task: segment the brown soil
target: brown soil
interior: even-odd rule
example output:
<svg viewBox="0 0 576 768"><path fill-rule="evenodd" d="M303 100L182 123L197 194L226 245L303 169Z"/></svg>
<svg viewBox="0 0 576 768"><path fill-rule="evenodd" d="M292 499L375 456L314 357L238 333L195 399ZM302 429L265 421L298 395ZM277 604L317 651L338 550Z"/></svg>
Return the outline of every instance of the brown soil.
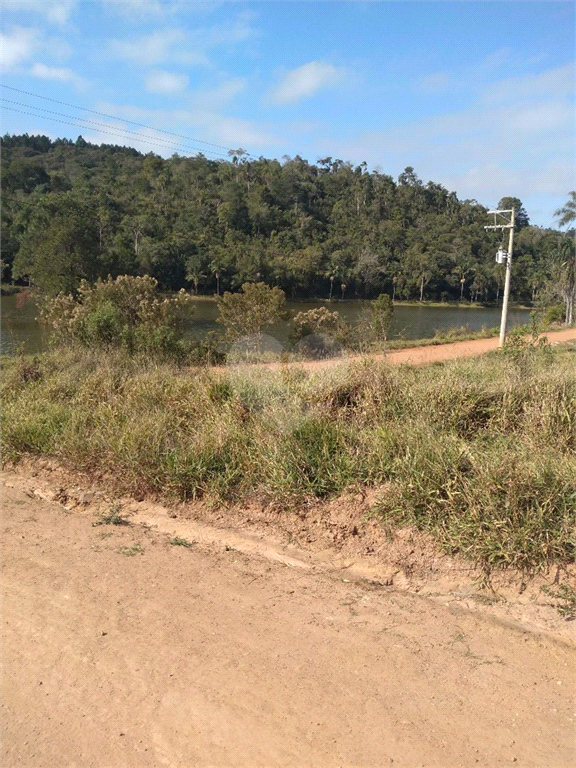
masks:
<svg viewBox="0 0 576 768"><path fill-rule="evenodd" d="M390 543L377 524L362 517L369 500L351 495L325 506L281 513L260 509L221 511L198 507L168 509L150 502L107 498L106 489L91 487L45 462L2 473L3 600L2 765L8 768L89 767L126 768L210 766L443 766L571 766L574 752L574 642L568 628L549 605L534 603L535 585L521 585L512 577L496 585L509 602L489 605L494 595L479 588L476 574L460 562L437 554L429 541L407 530ZM99 515L109 511L114 500L130 525L103 524Z"/></svg>

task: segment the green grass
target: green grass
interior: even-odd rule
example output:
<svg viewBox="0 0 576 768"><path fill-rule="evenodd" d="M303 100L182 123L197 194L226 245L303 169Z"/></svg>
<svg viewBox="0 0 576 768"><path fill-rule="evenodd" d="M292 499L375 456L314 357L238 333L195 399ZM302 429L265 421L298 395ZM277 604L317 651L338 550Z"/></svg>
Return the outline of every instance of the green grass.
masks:
<svg viewBox="0 0 576 768"><path fill-rule="evenodd" d="M426 367L392 366L365 359L314 373L291 367L278 372L253 366L235 371L188 369L138 362L120 354L108 355L64 350L30 358L4 358L2 382L2 460L15 462L29 455L52 457L70 468L101 477L118 493L142 492L167 499L205 498L223 505L254 500L272 503L279 509L369 486L379 491L374 513L390 531L407 523L432 534L445 551L462 554L489 570L508 566L528 570L573 559L574 461L574 356L572 348L530 347L518 340L503 352Z"/></svg>

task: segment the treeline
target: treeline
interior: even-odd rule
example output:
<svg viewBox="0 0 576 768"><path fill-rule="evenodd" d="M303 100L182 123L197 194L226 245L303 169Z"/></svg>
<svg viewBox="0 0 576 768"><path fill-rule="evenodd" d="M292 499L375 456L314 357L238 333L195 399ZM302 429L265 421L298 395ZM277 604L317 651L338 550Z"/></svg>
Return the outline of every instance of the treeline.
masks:
<svg viewBox="0 0 576 768"><path fill-rule="evenodd" d="M251 158L240 149L227 160L174 156L169 159L114 145L90 145L80 137L77 141L25 135L2 137L2 280L29 282L47 294L75 290L81 279L123 275L152 275L164 290L190 289L202 293L221 293L252 281L280 287L290 297L372 297L382 293L402 299L497 301L502 291L504 269L493 260L502 238L483 229L488 220L486 209L475 200L459 200L456 194L433 182L423 183L409 167L395 181L391 176L329 157L312 164L299 157L276 160ZM557 281L557 268L572 247L571 239L559 232L531 226L520 199L504 198L499 205L518 208L512 291L514 300L531 302Z"/></svg>

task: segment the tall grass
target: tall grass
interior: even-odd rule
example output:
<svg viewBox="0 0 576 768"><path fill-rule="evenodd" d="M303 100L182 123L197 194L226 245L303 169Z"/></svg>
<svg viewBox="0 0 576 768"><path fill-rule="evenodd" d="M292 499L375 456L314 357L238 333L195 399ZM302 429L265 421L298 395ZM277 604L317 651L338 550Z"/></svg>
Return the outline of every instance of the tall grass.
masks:
<svg viewBox="0 0 576 768"><path fill-rule="evenodd" d="M38 357L4 359L2 383L2 447L4 460L17 461L26 454L53 457L72 468L105 477L118 492L143 492L180 499L207 497L226 504L255 498L284 507L307 499L332 497L351 487L370 486L381 490L375 512L387 527L410 523L433 534L447 551L463 553L485 567L512 566L528 569L573 558L574 466L573 462L574 410L573 354L567 350L516 348L507 352L422 368L388 366L374 361L362 361L313 374L293 367L276 372L256 365L237 370L187 369L138 362L124 355L69 351L52 352Z"/></svg>

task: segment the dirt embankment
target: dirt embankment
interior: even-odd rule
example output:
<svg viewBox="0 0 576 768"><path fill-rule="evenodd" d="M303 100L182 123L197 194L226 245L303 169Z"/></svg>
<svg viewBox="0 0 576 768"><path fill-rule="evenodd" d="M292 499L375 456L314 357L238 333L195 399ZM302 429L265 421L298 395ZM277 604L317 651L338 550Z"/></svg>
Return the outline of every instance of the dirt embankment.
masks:
<svg viewBox="0 0 576 768"><path fill-rule="evenodd" d="M396 573L361 573L368 560L337 541L363 539L364 547L377 547L376 533L350 530L344 538L348 502L328 515L335 535L329 547L330 527L310 536L309 550L297 535L295 513L282 541L264 535L267 520L249 512L215 529L216 519L184 519L157 505L124 500L120 510L130 525L99 524L111 505L102 489L71 489L62 474L21 472L2 473L3 601L2 764L11 768L61 766L125 768L211 766L443 766L571 766L574 752L574 643L553 633L553 622L541 633L524 625L480 612L481 600L440 589L435 598L400 589L407 586ZM398 545L398 556L415 558L426 544L414 540ZM321 527L311 509L308 530Z"/></svg>

